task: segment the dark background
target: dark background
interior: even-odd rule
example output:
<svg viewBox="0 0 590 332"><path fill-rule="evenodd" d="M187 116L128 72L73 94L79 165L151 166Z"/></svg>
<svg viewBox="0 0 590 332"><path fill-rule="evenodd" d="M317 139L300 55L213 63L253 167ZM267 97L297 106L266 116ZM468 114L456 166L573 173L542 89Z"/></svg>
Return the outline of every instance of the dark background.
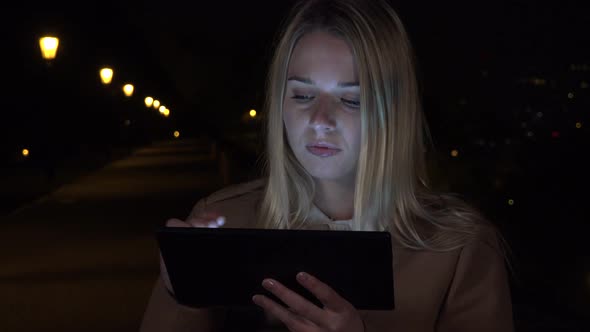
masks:
<svg viewBox="0 0 590 332"><path fill-rule="evenodd" d="M584 330L590 318L590 261L587 239L590 228L585 206L587 197L590 94L590 7L586 1L492 1L455 2L395 1L394 6L405 23L416 51L425 110L434 140L433 181L440 189L456 192L481 210L500 227L513 250L515 318L519 327L556 326L561 330ZM24 170L41 169L50 178L56 166L68 160L84 159L96 167L112 159L114 152L171 137L172 130L179 130L184 137L212 136L222 140L246 135L261 143L260 122L244 116L252 107L260 112L264 96L264 80L275 33L292 1L221 1L211 2L150 1L142 2L64 4L29 2L0 10L2 32L1 73L0 163L5 178ZM5 186L2 196L4 214L53 187L12 192ZM52 33L61 38L57 58L49 67L41 57L37 38ZM172 112L167 120L144 106L143 99L147 94L160 99ZM115 70L114 83L105 87L99 82L98 69L107 64ZM127 81L135 83L134 97L125 99L120 88ZM23 147L32 151L28 159L20 155ZM450 156L455 148L459 156Z"/></svg>

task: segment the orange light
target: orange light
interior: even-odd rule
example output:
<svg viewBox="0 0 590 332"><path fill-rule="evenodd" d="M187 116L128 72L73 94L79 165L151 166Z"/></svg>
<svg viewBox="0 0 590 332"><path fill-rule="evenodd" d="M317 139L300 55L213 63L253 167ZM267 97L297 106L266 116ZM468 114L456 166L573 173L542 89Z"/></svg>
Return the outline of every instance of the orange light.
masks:
<svg viewBox="0 0 590 332"><path fill-rule="evenodd" d="M154 101L154 99L153 98L148 96L144 100L146 107L151 107Z"/></svg>
<svg viewBox="0 0 590 332"><path fill-rule="evenodd" d="M39 39L39 44L41 49L42 55L43 58L47 60L53 60L56 56L57 51L59 44L59 39L55 37L46 36Z"/></svg>
<svg viewBox="0 0 590 332"><path fill-rule="evenodd" d="M105 67L100 70L100 76L102 83L106 85L111 83L112 81L113 75L113 71L111 68Z"/></svg>
<svg viewBox="0 0 590 332"><path fill-rule="evenodd" d="M123 91L126 97L131 97L133 95L134 87L132 84L125 84L123 87Z"/></svg>

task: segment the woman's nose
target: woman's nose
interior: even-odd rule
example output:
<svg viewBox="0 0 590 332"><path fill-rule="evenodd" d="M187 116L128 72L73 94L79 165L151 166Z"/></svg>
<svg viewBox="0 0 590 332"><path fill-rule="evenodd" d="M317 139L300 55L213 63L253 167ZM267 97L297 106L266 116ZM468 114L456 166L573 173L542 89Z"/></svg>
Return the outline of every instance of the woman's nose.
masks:
<svg viewBox="0 0 590 332"><path fill-rule="evenodd" d="M337 105L327 98L321 98L313 107L310 114L309 123L310 127L311 127L317 131L329 131L333 130L336 126L335 115L335 109Z"/></svg>

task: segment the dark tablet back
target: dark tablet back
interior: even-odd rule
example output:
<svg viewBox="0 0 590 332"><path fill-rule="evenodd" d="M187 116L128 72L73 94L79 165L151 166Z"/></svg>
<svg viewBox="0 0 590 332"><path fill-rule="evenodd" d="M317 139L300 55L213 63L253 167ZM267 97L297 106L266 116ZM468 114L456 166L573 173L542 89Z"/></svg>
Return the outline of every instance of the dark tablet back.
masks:
<svg viewBox="0 0 590 332"><path fill-rule="evenodd" d="M307 290L297 283L295 277L298 272L303 271L310 273L329 285L358 309L391 310L394 306L391 238L389 232L364 232L342 231L248 229L216 228L176 228L164 227L157 230L158 243L178 302L191 307L212 307L216 306L237 307L254 305L251 299L254 294L264 294L278 300L260 285L264 278L273 278L317 304L322 306Z"/></svg>

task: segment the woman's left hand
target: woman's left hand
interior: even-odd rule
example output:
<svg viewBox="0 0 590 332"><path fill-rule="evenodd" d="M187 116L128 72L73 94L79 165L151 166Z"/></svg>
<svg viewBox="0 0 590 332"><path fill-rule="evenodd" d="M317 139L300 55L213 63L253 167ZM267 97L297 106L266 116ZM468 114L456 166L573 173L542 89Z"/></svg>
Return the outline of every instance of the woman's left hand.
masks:
<svg viewBox="0 0 590 332"><path fill-rule="evenodd" d="M262 284L264 288L268 290L286 304L288 309L263 295L255 295L252 300L267 312L283 322L290 331L295 332L327 331L334 332L364 332L363 322L358 311L347 301L338 294L330 287L311 275L302 272L297 274L297 281L308 290L324 305L322 309L275 280L265 279Z"/></svg>

